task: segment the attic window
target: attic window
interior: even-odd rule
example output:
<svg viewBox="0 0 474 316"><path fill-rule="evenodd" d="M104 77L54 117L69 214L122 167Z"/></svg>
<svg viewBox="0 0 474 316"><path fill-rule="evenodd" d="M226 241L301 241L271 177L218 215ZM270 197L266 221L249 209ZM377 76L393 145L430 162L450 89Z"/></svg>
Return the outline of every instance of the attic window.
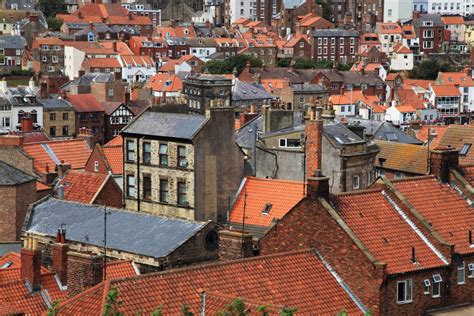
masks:
<svg viewBox="0 0 474 316"><path fill-rule="evenodd" d="M171 86L171 82L172 81L168 80L165 82L165 86Z"/></svg>
<svg viewBox="0 0 474 316"><path fill-rule="evenodd" d="M262 215L268 215L272 207L272 204L271 203L267 203L266 205L265 203L264 209L262 211Z"/></svg>
<svg viewBox="0 0 474 316"><path fill-rule="evenodd" d="M468 152L472 144L464 144L459 153L459 154L463 156L467 155Z"/></svg>
<svg viewBox="0 0 474 316"><path fill-rule="evenodd" d="M395 133L385 133L385 135L388 141L390 141L397 142L398 140L398 139Z"/></svg>
<svg viewBox="0 0 474 316"><path fill-rule="evenodd" d="M12 261L8 261L2 265L1 268L8 268L14 263Z"/></svg>

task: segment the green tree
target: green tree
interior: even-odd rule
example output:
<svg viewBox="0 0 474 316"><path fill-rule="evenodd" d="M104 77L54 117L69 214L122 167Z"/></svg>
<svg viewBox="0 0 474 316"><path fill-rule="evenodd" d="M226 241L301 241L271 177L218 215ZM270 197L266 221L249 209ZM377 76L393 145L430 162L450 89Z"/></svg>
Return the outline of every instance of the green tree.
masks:
<svg viewBox="0 0 474 316"><path fill-rule="evenodd" d="M194 316L194 314L189 310L189 306L185 304L185 305L182 306L182 316Z"/></svg>
<svg viewBox="0 0 474 316"><path fill-rule="evenodd" d="M297 308L291 307L284 307L282 311L280 313L281 316L292 316L296 314L297 310Z"/></svg>
<svg viewBox="0 0 474 316"><path fill-rule="evenodd" d="M119 308L122 302L118 302L119 292L117 288L111 288L107 294L105 307L104 311L103 316L123 316L124 314L123 312L119 312Z"/></svg>
<svg viewBox="0 0 474 316"><path fill-rule="evenodd" d="M282 67L287 68L285 67L290 67L291 63L291 59L282 59L277 62L277 67Z"/></svg>
<svg viewBox="0 0 474 316"><path fill-rule="evenodd" d="M439 71L444 72L455 71L456 69L446 62L435 58L431 58L423 61L417 66L413 68L413 70L409 72L409 78L414 79L435 80L437 78Z"/></svg>
<svg viewBox="0 0 474 316"><path fill-rule="evenodd" d="M63 22L61 19L59 19L52 17L47 17L47 21L49 29L53 31L60 31L60 27L62 26Z"/></svg>
<svg viewBox="0 0 474 316"><path fill-rule="evenodd" d="M50 308L48 308L47 312L47 316L56 316L58 311L57 312L57 308L60 302L56 300L56 301L53 302Z"/></svg>
<svg viewBox="0 0 474 316"><path fill-rule="evenodd" d="M47 17L55 17L57 13L58 14L63 13L67 13L67 6L64 0L39 0L36 6L37 10L44 12L42 13Z"/></svg>
<svg viewBox="0 0 474 316"><path fill-rule="evenodd" d="M162 309L163 309L163 305L161 304L156 310L152 312L151 316L163 316Z"/></svg>
<svg viewBox="0 0 474 316"><path fill-rule="evenodd" d="M217 315L220 316L245 316L250 314L250 310L247 309L245 305L246 305L244 300L237 298L236 298L232 300L232 302L226 307L226 311L218 312Z"/></svg>
<svg viewBox="0 0 474 316"><path fill-rule="evenodd" d="M207 71L212 74L229 74L233 73L234 69L236 69L239 75L249 61L252 68L253 67L262 67L262 61L250 55L245 55L241 54L243 55L238 55L227 58L224 60L212 60L204 64L202 68L202 72Z"/></svg>

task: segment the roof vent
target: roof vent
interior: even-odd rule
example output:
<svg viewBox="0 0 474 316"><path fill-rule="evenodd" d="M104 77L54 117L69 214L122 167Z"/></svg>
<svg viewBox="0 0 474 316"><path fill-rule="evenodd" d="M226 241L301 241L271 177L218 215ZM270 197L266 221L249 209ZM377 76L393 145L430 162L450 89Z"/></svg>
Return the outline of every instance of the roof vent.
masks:
<svg viewBox="0 0 474 316"><path fill-rule="evenodd" d="M266 205L265 203L264 209L262 211L262 215L268 215L272 207L272 204L271 203L267 203Z"/></svg>

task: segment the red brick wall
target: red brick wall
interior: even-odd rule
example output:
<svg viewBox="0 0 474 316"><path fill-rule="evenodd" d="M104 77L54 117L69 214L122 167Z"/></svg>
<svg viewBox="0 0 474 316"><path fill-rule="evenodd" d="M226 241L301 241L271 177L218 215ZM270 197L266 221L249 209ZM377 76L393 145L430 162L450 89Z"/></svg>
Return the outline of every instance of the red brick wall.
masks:
<svg viewBox="0 0 474 316"><path fill-rule="evenodd" d="M322 155L322 148L323 126L323 121L319 119L317 120L310 120L306 121L305 127L306 135L306 176L314 176L316 171L322 169L321 161Z"/></svg>
<svg viewBox="0 0 474 316"><path fill-rule="evenodd" d="M106 205L112 207L118 208L122 208L122 192L119 188L114 182L115 181L113 178L109 178L109 179L99 194L93 204Z"/></svg>
<svg viewBox="0 0 474 316"><path fill-rule="evenodd" d="M380 303L379 298L379 290L382 283L383 271L383 266L375 267L324 208L316 200L306 199L301 202L262 238L259 243L260 253L262 255L301 249L316 248L365 304L377 315Z"/></svg>
<svg viewBox="0 0 474 316"><path fill-rule="evenodd" d="M70 298L97 284L103 280L103 258L95 255L78 253L68 252L68 267L67 271L68 289L68 294Z"/></svg>
<svg viewBox="0 0 474 316"><path fill-rule="evenodd" d="M474 253L463 256L465 265L465 284L457 284L457 267L453 266L451 270L450 279L451 287L451 291L450 304L455 305L474 301L474 278L469 278L469 272L468 265L469 263L474 264Z"/></svg>
<svg viewBox="0 0 474 316"><path fill-rule="evenodd" d="M41 250L36 250L21 248L21 280L28 280L33 288L34 289L39 289L40 285L41 275Z"/></svg>
<svg viewBox="0 0 474 316"><path fill-rule="evenodd" d="M85 167L85 171L95 173L95 161L99 161L99 168L97 173L107 175L108 173L103 157L100 155L99 150L97 146L95 146L87 163Z"/></svg>
<svg viewBox="0 0 474 316"><path fill-rule="evenodd" d="M67 285L67 258L68 260L67 253L69 248L67 244L59 243L54 243L52 249L52 270L57 274L63 285Z"/></svg>

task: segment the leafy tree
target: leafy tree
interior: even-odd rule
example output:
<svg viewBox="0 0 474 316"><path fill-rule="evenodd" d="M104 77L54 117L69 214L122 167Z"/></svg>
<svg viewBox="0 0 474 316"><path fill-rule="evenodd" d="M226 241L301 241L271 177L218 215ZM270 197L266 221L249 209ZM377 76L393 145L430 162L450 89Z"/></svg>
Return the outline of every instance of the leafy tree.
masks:
<svg viewBox="0 0 474 316"><path fill-rule="evenodd" d="M117 288L111 288L107 294L105 307L104 311L103 316L122 316L125 314L122 312L118 311L120 306L122 302L118 302L119 292Z"/></svg>
<svg viewBox="0 0 474 316"><path fill-rule="evenodd" d="M162 309L163 309L163 305L161 304L156 310L152 312L151 316L163 316Z"/></svg>
<svg viewBox="0 0 474 316"><path fill-rule="evenodd" d="M257 310L260 314L262 316L269 316L269 312L266 311L267 307L263 305L264 306L259 306L257 309Z"/></svg>
<svg viewBox="0 0 474 316"><path fill-rule="evenodd" d="M289 67L291 64L291 60L289 59L282 59L277 62L277 67Z"/></svg>
<svg viewBox="0 0 474 316"><path fill-rule="evenodd" d="M202 72L207 71L212 74L232 74L235 68L239 74L240 74L248 62L250 62L251 67L262 67L262 61L250 55L245 55L241 54L243 55L238 55L227 58L224 60L212 60L204 64L202 68Z"/></svg>
<svg viewBox="0 0 474 316"><path fill-rule="evenodd" d="M221 316L245 316L250 314L250 310L246 309L245 303L242 299L236 298L232 300L232 302L226 307L226 311L222 312L220 312L216 315Z"/></svg>
<svg viewBox="0 0 474 316"><path fill-rule="evenodd" d="M182 316L194 316L194 314L189 310L189 306L187 305L183 305L182 308Z"/></svg>
<svg viewBox="0 0 474 316"><path fill-rule="evenodd" d="M60 27L62 26L63 22L61 19L58 19L54 17L47 17L47 21L49 29L50 29L53 31L60 31Z"/></svg>
<svg viewBox="0 0 474 316"><path fill-rule="evenodd" d="M47 312L47 316L53 316L57 315L57 308L60 302L56 300L56 301L53 302L50 308L48 308Z"/></svg>
<svg viewBox="0 0 474 316"><path fill-rule="evenodd" d="M57 13L58 14L63 13L67 13L67 6L64 0L39 0L36 6L37 10L38 10L42 11L45 16L48 17L55 17Z"/></svg>
<svg viewBox="0 0 474 316"><path fill-rule="evenodd" d="M297 308L291 307L284 307L282 311L280 313L281 316L292 316L296 314L297 310Z"/></svg>
<svg viewBox="0 0 474 316"><path fill-rule="evenodd" d="M316 3L322 7L323 11L323 17L327 20L332 22L333 18L333 14L331 6L328 3L328 1L322 0L316 0Z"/></svg>
<svg viewBox="0 0 474 316"><path fill-rule="evenodd" d="M423 61L417 66L413 68L413 70L409 72L409 77L412 79L416 79L435 80L437 77L439 72L445 72L454 71L453 67L447 62L432 58Z"/></svg>

